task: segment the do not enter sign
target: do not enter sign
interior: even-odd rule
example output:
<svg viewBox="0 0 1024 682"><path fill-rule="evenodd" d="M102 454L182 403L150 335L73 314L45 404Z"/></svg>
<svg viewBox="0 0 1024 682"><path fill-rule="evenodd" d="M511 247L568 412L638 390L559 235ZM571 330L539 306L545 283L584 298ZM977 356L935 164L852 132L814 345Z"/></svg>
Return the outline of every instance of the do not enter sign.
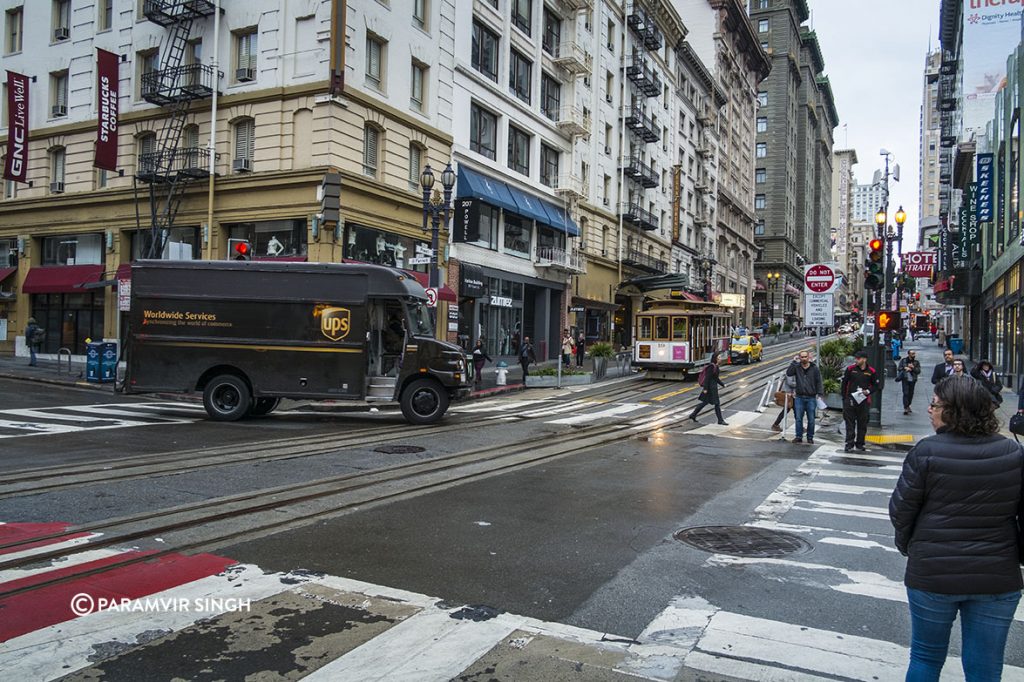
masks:
<svg viewBox="0 0 1024 682"><path fill-rule="evenodd" d="M812 293L827 293L832 291L836 283L835 273L830 266L823 264L816 264L805 267L805 291Z"/></svg>

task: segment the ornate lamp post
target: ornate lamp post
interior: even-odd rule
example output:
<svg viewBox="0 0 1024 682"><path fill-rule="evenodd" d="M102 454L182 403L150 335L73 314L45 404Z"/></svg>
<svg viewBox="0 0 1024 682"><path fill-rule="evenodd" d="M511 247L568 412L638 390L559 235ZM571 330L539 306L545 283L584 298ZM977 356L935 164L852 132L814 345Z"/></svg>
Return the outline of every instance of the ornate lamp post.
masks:
<svg viewBox="0 0 1024 682"><path fill-rule="evenodd" d="M429 165L425 166L420 177L420 183L423 190L423 231L427 232L428 216L431 224L431 247L432 251L429 278L429 286L436 289L439 285L438 259L439 241L439 234L442 229L447 230L451 206L451 196L455 181L455 174L450 163L441 174L441 179L443 190L443 195L436 190L430 196L435 180L433 172Z"/></svg>
<svg viewBox="0 0 1024 682"><path fill-rule="evenodd" d="M881 427L881 404L882 400L881 389L884 388L885 374L883 367L885 353L880 345L880 332L877 322L877 314L881 308L882 294L888 289L887 280L882 291L875 290L874 302L871 311L874 315L872 319L872 342L869 356L869 363L878 373L880 391L877 400L873 399L869 411L869 426ZM877 231L877 237L888 242L886 232L887 215L886 208L882 206L875 215L875 220ZM883 270L883 277L888 278L889 265L887 264ZM871 296L866 290L865 295Z"/></svg>
<svg viewBox="0 0 1024 682"><path fill-rule="evenodd" d="M770 319L773 324L775 321L775 292L779 285L782 273L778 272L769 272L765 275L768 282L768 286L770 293Z"/></svg>

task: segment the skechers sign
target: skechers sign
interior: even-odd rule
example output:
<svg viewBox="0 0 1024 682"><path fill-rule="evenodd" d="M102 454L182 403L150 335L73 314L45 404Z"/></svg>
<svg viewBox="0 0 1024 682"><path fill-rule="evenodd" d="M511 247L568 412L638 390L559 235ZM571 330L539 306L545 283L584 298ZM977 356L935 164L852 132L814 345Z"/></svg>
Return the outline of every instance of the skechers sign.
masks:
<svg viewBox="0 0 1024 682"><path fill-rule="evenodd" d="M8 133L3 175L4 179L25 183L27 170L27 149L29 117L29 77L11 71L7 71L7 123Z"/></svg>
<svg viewBox="0 0 1024 682"><path fill-rule="evenodd" d="M976 221L981 223L993 221L993 186L994 156L991 152L977 155L977 166Z"/></svg>
<svg viewBox="0 0 1024 682"><path fill-rule="evenodd" d="M332 341L339 341L345 338L349 333L351 326L351 313L349 309L338 307L325 307L320 311L321 327L321 331L324 336Z"/></svg>

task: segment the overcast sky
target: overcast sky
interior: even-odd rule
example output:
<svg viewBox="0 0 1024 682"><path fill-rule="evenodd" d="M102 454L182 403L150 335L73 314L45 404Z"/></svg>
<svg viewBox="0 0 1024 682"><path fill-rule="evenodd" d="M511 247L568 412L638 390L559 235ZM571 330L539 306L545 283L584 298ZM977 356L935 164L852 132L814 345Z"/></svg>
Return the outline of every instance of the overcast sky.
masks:
<svg viewBox="0 0 1024 682"><path fill-rule="evenodd" d="M895 162L900 164L901 176L899 183L890 183L890 218L901 203L908 215L905 227L904 250L912 250L916 243L919 206L919 119L923 93L923 71L931 33L931 47L936 49L940 0L859 0L855 2L841 2L837 0L809 0L812 25L817 34L834 95L840 124L835 133L835 149L854 148L860 161L854 168L857 183L870 183L874 171L884 164L878 150L884 148L893 153Z"/></svg>

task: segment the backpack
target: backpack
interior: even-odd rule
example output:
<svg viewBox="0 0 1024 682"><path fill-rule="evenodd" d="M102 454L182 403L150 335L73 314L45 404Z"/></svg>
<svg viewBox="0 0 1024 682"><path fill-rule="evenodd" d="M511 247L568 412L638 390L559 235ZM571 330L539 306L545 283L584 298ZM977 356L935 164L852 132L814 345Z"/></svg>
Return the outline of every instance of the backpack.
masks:
<svg viewBox="0 0 1024 682"><path fill-rule="evenodd" d="M710 365L706 365L701 371L698 376L698 385L704 388L710 368Z"/></svg>
<svg viewBox="0 0 1024 682"><path fill-rule="evenodd" d="M37 326L33 331L30 339L30 343L37 344L41 344L45 339L45 330Z"/></svg>

